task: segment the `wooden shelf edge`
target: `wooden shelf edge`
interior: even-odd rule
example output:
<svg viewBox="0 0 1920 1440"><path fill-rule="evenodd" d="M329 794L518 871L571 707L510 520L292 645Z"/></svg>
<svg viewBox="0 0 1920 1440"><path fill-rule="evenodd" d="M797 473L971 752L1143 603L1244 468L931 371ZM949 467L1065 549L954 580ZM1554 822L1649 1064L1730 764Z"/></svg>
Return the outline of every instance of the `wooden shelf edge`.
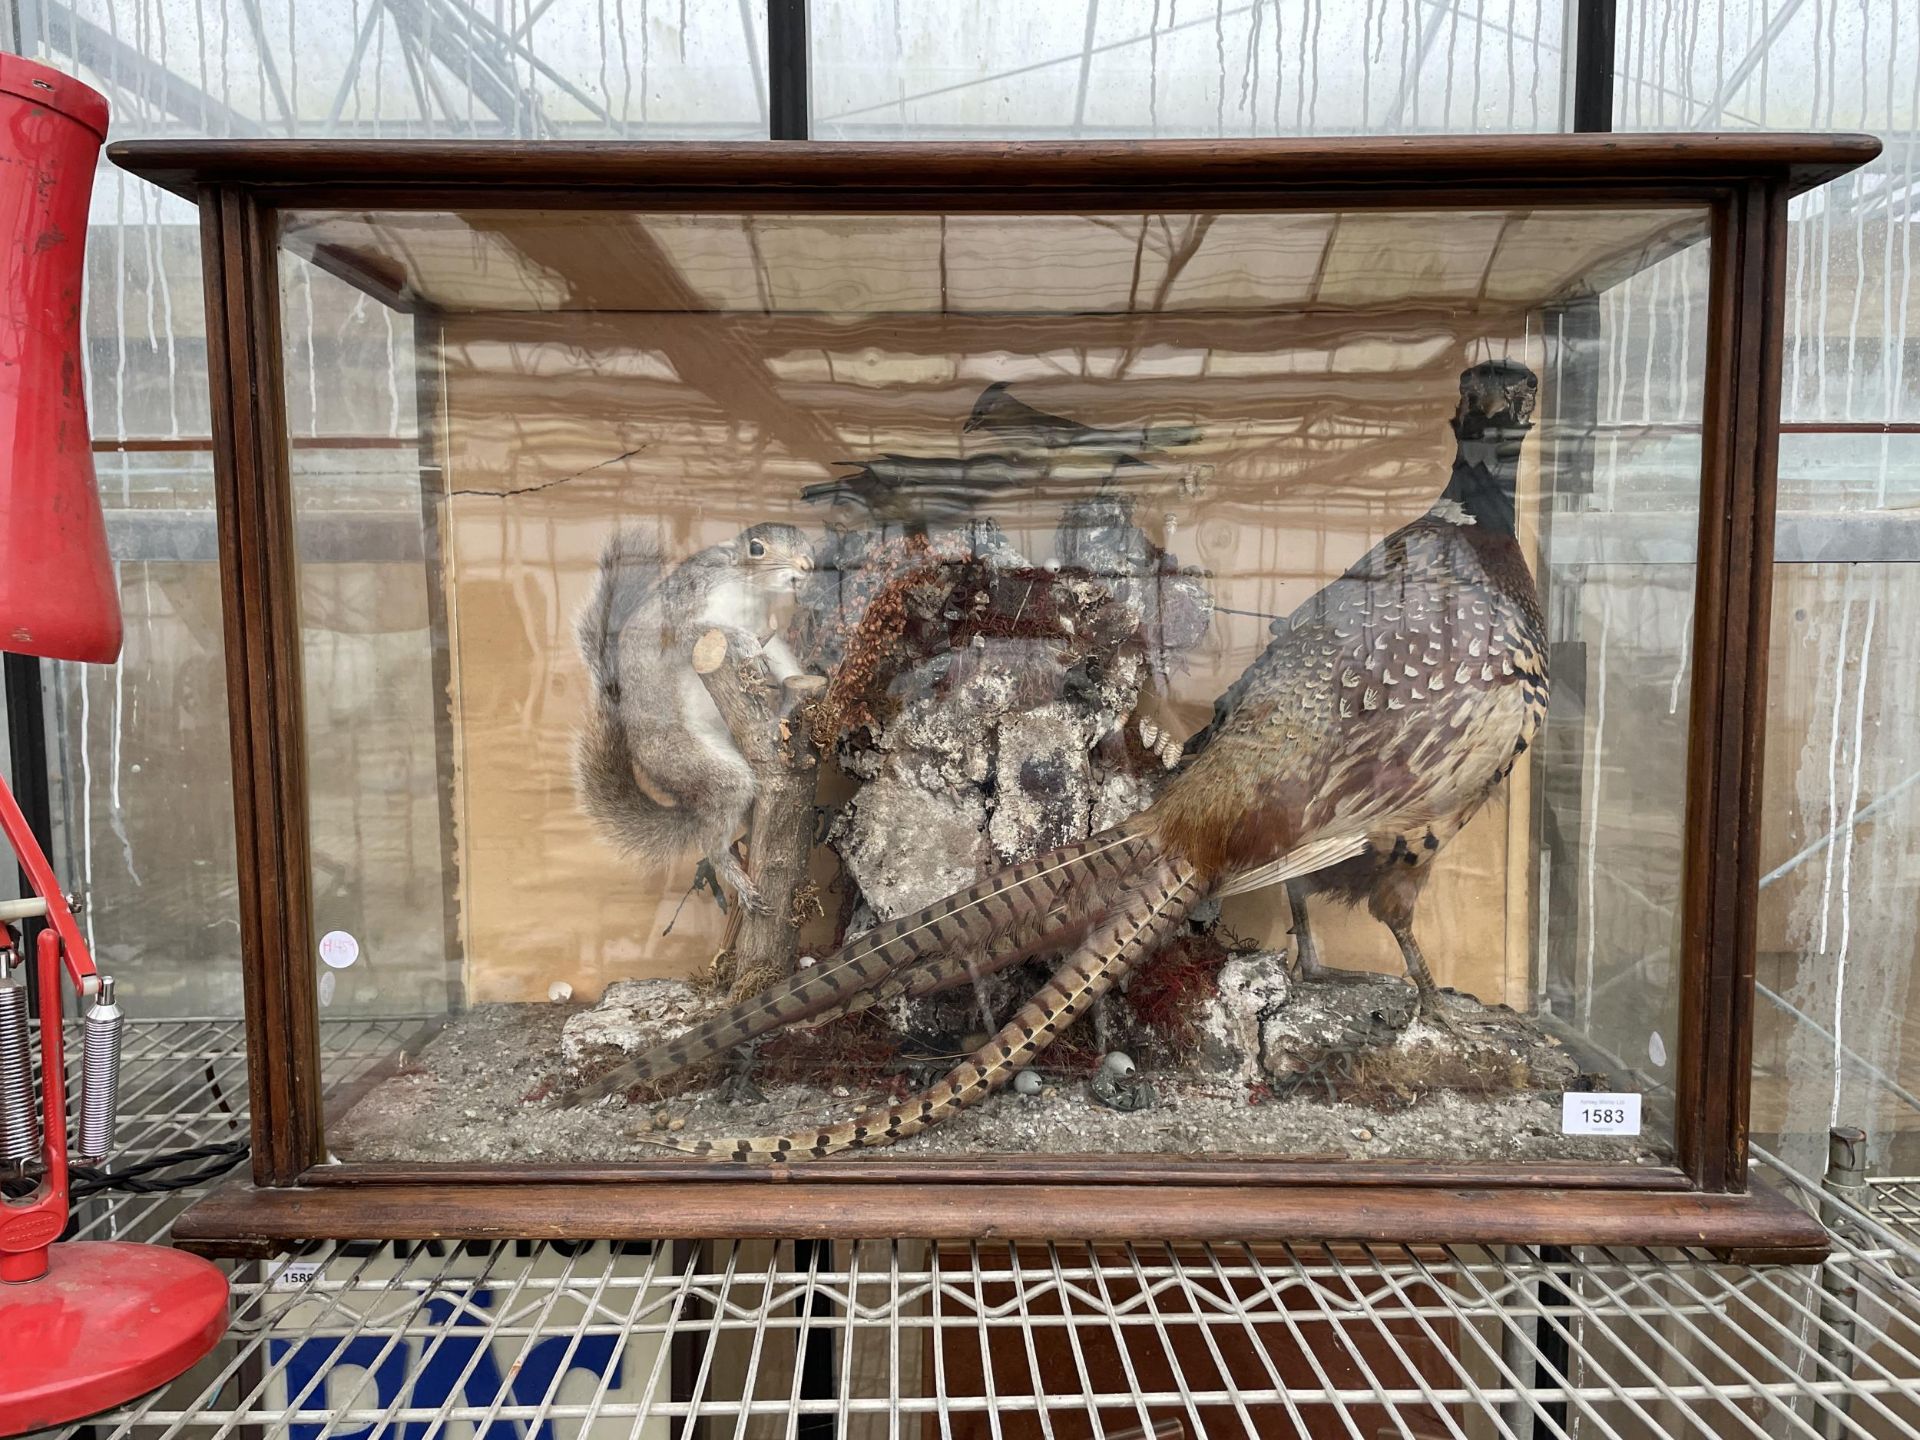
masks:
<svg viewBox="0 0 1920 1440"><path fill-rule="evenodd" d="M1778 175L1798 194L1870 161L1883 149L1879 138L1864 133L1733 132L1285 137L1241 139L983 142L576 142L211 139L114 141L105 151L112 164L191 199L201 185L241 184L273 187L345 183L395 195L420 184L499 189L625 187L637 192L676 185L761 187L791 192L852 186L880 194L911 188L1031 193L1052 187L1180 189L1235 182L1274 192L1324 179L1349 190L1385 185L1419 188L1513 179L1576 186L1590 181L1704 179L1717 182Z"/></svg>
<svg viewBox="0 0 1920 1440"><path fill-rule="evenodd" d="M829 1187L877 1185L1184 1186L1207 1189L1312 1185L1323 1190L1354 1186L1403 1188L1694 1191L1685 1172L1671 1165L1625 1168L1603 1163L1483 1164L1439 1168L1421 1161L1353 1161L1340 1156L1206 1159L1156 1154L1149 1156L1036 1155L998 1158L831 1158L781 1169L679 1159L600 1164L552 1163L437 1164L386 1162L334 1163L308 1168L295 1183L315 1187L578 1184L680 1185L715 1181L741 1187L770 1184Z"/></svg>
<svg viewBox="0 0 1920 1440"><path fill-rule="evenodd" d="M1815 1218L1768 1188L1737 1195L1662 1192L1306 1186L1248 1189L1123 1185L957 1187L907 1184L866 1186L831 1193L817 1187L684 1184L383 1185L269 1188L235 1180L205 1196L174 1223L174 1243L197 1254L260 1259L308 1240L812 1238L1032 1241L1333 1242L1701 1247L1736 1263L1812 1263L1828 1254L1827 1235Z"/></svg>

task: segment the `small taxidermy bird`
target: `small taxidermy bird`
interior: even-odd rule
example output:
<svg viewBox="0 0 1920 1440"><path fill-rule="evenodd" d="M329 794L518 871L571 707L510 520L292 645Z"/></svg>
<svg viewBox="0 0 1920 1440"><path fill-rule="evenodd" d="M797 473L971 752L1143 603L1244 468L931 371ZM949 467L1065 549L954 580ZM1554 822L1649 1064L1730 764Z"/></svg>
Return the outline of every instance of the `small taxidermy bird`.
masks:
<svg viewBox="0 0 1920 1440"><path fill-rule="evenodd" d="M1516 464L1537 395L1537 377L1515 362L1488 362L1464 372L1453 427L1459 450L1440 497L1425 514L1393 533L1297 610L1224 698L1203 742L1148 809L1105 832L989 874L958 894L866 932L829 959L647 1051L565 1099L575 1105L678 1070L787 1024L819 1022L884 1002L953 988L1042 951L1065 951L1060 969L1001 1029L934 1087L841 1125L781 1135L663 1144L695 1154L775 1164L886 1144L916 1134L1005 1084L1134 967L1155 954L1199 901L1314 876L1343 898L1363 899L1398 941L1424 1017L1452 1029L1410 924L1434 858L1494 792L1533 738L1547 708L1546 646L1537 589L1514 533Z"/></svg>
<svg viewBox="0 0 1920 1440"><path fill-rule="evenodd" d="M965 519L983 504L1009 493L1084 483L1090 492L1159 468L1141 455L1193 443L1201 433L1192 425L1166 423L1106 430L1032 408L1011 394L1008 382L995 382L982 392L961 430L987 437L994 449L965 457L886 455L871 461L839 461L854 473L804 488L801 497L810 502L850 501L864 506L875 519L921 525Z"/></svg>
<svg viewBox="0 0 1920 1440"><path fill-rule="evenodd" d="M1190 445L1201 437L1199 429L1190 424L1167 423L1108 429L1094 427L1036 409L1012 395L1009 382L995 382L984 389L963 427L963 432L990 435L994 444L1019 452L1071 449L1119 452L1148 452Z"/></svg>
<svg viewBox="0 0 1920 1440"><path fill-rule="evenodd" d="M1097 452L1039 459L999 452L962 457L923 457L888 454L868 462L842 461L836 463L853 467L851 474L803 488L800 496L809 503L849 501L862 505L874 519L920 525L961 520L997 497L1037 490L1040 486L1078 480L1091 482L1089 489L1103 486L1129 470L1155 468L1131 456Z"/></svg>
<svg viewBox="0 0 1920 1440"><path fill-rule="evenodd" d="M800 531L789 525L760 523L669 568L652 537L633 530L616 531L604 547L595 588L577 623L577 639L592 681L592 693L575 749L575 785L583 808L612 842L628 853L658 859L696 850L748 908L762 903L732 849L755 794L755 779L692 664L691 651L702 635L715 628L748 632L760 644L777 681L801 669L773 629L772 606L793 594L800 575L812 569L811 550Z"/></svg>

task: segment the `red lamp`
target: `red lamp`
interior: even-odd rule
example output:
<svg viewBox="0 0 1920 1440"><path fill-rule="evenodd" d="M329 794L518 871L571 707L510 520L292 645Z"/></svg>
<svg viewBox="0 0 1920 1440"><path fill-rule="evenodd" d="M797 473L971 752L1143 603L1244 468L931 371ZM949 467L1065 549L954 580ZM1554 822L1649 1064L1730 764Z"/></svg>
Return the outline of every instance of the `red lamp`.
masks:
<svg viewBox="0 0 1920 1440"><path fill-rule="evenodd" d="M215 1266L176 1250L118 1242L57 1242L68 1221L67 1114L61 1027L62 969L78 994L98 1001L87 1017L79 1149L86 1159L103 1159L111 1144L121 1025L110 979L99 976L62 890L9 788L0 782L0 823L34 894L0 907L0 1032L0 1174L34 1181L31 1192L0 1204L0 1436L58 1426L127 1401L172 1379L211 1350L228 1325L228 1283ZM89 193L109 114L103 97L67 75L0 53L0 245L5 271L0 312L0 649L51 658L112 663L119 655L123 626L93 470L85 409L79 326ZM16 978L11 921L45 916L36 949L41 1071L39 1115L35 1113L25 986Z"/></svg>

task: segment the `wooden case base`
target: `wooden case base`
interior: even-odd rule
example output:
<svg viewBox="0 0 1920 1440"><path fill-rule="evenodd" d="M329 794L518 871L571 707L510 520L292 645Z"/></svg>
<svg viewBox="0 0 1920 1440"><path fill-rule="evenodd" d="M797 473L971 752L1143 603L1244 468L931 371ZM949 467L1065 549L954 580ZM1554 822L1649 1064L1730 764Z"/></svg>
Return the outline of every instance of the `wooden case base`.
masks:
<svg viewBox="0 0 1920 1440"><path fill-rule="evenodd" d="M1749 1262L1813 1263L1829 1253L1826 1232L1814 1218L1777 1193L1760 1187L1744 1195L1673 1192L1301 1185L1237 1188L1166 1185L985 1185L963 1190L939 1185L883 1184L835 1194L817 1186L731 1183L452 1184L328 1185L264 1188L233 1181L196 1203L173 1226L174 1243L205 1256L263 1258L306 1240L544 1239L877 1238L1020 1241L1349 1242L1703 1247L1724 1258Z"/></svg>

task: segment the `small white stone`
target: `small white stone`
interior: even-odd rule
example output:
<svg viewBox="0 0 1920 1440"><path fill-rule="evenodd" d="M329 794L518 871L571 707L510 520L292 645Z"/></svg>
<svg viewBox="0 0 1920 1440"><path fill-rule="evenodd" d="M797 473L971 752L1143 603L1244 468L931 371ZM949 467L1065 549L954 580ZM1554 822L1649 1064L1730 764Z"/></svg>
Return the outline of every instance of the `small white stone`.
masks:
<svg viewBox="0 0 1920 1440"><path fill-rule="evenodd" d="M1031 1070L1022 1070L1016 1074L1012 1083L1016 1092L1023 1095L1036 1095L1040 1093L1043 1083L1039 1075Z"/></svg>
<svg viewBox="0 0 1920 1440"><path fill-rule="evenodd" d="M556 980L548 988L547 994L550 1001L554 1003L564 1003L570 1000L573 994L573 988L570 983L563 980Z"/></svg>

